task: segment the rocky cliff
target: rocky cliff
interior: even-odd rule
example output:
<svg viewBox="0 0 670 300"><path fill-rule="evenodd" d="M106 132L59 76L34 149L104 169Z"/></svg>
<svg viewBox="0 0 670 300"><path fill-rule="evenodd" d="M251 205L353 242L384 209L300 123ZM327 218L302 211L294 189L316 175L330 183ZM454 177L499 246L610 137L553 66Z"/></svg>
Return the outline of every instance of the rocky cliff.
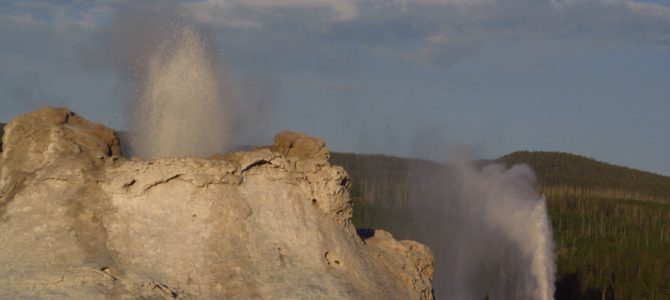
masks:
<svg viewBox="0 0 670 300"><path fill-rule="evenodd" d="M0 299L324 299L432 299L431 284L434 258L428 248L414 241L397 241L384 231L369 232L361 239L352 224L348 188L349 180L345 170L328 162L329 153L322 140L287 131L276 136L274 145L250 151L219 155L209 159L179 158L145 161L121 157L119 140L112 130L84 119L66 109L48 108L16 118L6 126L0 166Z"/></svg>

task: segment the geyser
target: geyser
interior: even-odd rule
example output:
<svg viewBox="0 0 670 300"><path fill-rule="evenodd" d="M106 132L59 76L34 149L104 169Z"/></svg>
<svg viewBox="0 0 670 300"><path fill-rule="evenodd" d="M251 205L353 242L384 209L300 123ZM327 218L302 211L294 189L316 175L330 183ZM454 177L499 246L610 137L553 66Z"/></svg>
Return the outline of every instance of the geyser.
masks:
<svg viewBox="0 0 670 300"><path fill-rule="evenodd" d="M130 132L131 143L130 150L132 154L145 158L152 158L186 156L206 156L225 150L229 124L225 108L225 95L220 74L215 67L215 57L210 53L205 40L192 26L179 26L173 28L166 38L160 41L155 51L150 57L145 69L140 74L139 90Z"/></svg>
<svg viewBox="0 0 670 300"><path fill-rule="evenodd" d="M495 163L481 168L464 161L451 163L443 172L426 174L423 170L417 170L413 176L421 182L415 192L421 199L415 208L412 220L410 236L428 244L436 255L436 270L435 287L437 297L447 299L482 299L487 295L492 299L523 299L544 300L553 299L555 266L553 259L553 242L545 201L534 189L535 176L527 166L519 165L508 168ZM425 184L427 177L436 184Z"/></svg>

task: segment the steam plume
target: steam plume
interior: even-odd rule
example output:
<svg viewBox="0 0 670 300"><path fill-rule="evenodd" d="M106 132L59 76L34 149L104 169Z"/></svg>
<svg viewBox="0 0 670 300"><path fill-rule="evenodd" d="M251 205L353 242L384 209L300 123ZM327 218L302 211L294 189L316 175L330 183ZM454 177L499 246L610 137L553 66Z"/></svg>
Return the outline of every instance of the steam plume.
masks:
<svg viewBox="0 0 670 300"><path fill-rule="evenodd" d="M483 299L487 294L493 299L553 299L555 266L553 259L553 241L544 198L538 195L533 188L535 178L533 173L528 167L520 165L508 169L495 163L479 169L461 160L439 174L427 174L422 170L416 170L415 178L433 178L434 184L420 184L414 193L421 198L414 210L410 235L428 244L435 251L437 268L434 284L438 299Z"/></svg>

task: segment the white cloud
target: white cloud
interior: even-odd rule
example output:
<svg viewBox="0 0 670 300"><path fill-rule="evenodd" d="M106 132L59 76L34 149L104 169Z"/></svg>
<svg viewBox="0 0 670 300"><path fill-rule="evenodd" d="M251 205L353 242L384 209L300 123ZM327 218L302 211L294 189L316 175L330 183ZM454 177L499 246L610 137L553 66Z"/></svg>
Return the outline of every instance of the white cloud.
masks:
<svg viewBox="0 0 670 300"><path fill-rule="evenodd" d="M111 15L113 11L110 0L70 1L44 1L37 0L33 1L17 1L3 10L8 14L30 16L43 22L51 25L61 26L65 25L70 26L78 26L86 28L96 28L100 23L100 21Z"/></svg>
<svg viewBox="0 0 670 300"><path fill-rule="evenodd" d="M539 39L561 39L573 37L581 38L608 39L624 43L651 43L670 47L670 8L661 4L631 0L235 0L161 1L101 0L73 1L20 1L0 9L0 20L6 33L12 27L31 27L30 23L43 23L54 30L69 30L73 28L89 30L112 23L107 21L119 12L133 10L152 19L171 9L181 14L181 17L226 34L225 39L244 38L244 47L260 47L264 42L256 43L249 40L268 38L290 47L292 51L300 51L301 47L290 46L302 43L327 48L343 44L368 49L370 55L382 53L447 65L473 55L483 48L503 42ZM232 33L249 29L255 32L244 35ZM265 51L262 49L248 49L248 51Z"/></svg>
<svg viewBox="0 0 670 300"><path fill-rule="evenodd" d="M303 33L305 39L313 38L311 32L329 33L328 43L350 43L354 41L376 53L394 51L406 52L401 56L418 58L431 63L450 64L476 53L482 48L502 42L538 39L556 39L589 37L595 39L609 39L619 42L652 43L670 46L670 8L656 3L630 0L207 0L188 4L191 13L200 21L211 25L238 28L263 28L281 35L287 33L279 31L288 23L295 22L300 25L291 27L290 39L295 39ZM405 43L415 45L414 49L405 47Z"/></svg>
<svg viewBox="0 0 670 300"><path fill-rule="evenodd" d="M625 3L633 13L643 16L665 19L670 18L670 8L662 5L651 3L647 3L635 1L625 1Z"/></svg>
<svg viewBox="0 0 670 300"><path fill-rule="evenodd" d="M358 17L358 10L357 5L354 0L206 0L187 3L184 3L184 8L198 20L202 22L214 25L220 25L237 28L254 28L258 29L264 27L264 17L275 17L282 14L287 14L291 17L300 17L299 14L290 14L291 10L304 8L322 10L326 12L326 18L320 21L328 23L352 21Z"/></svg>
<svg viewBox="0 0 670 300"><path fill-rule="evenodd" d="M480 4L465 3L457 1L421 0L444 6L444 17L435 19L433 23L440 24L437 31L425 37L425 45L420 51L422 58L434 63L452 63L475 53L484 47L502 42L547 39L584 38L595 40L610 40L622 43L649 43L658 44L666 47L670 46L670 8L659 4L640 1L624 0L548 0L544 1L518 0L476 1Z"/></svg>
<svg viewBox="0 0 670 300"><path fill-rule="evenodd" d="M355 19L358 13L356 3L352 0L243 0L241 1L237 1L238 4L256 8L306 7L322 7L327 8L335 12L332 21L349 21Z"/></svg>

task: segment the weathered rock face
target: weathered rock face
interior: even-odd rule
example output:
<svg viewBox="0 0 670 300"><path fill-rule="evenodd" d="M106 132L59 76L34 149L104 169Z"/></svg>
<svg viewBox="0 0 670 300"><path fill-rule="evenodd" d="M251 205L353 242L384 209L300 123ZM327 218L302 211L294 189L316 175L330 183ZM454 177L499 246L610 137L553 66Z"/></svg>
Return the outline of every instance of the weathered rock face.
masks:
<svg viewBox="0 0 670 300"><path fill-rule="evenodd" d="M329 153L322 140L288 132L278 134L275 145L248 152L238 152L207 160L196 158L163 159L152 161L127 160L120 157L119 142L112 130L85 120L65 109L48 108L17 118L7 125L0 167L0 299L40 298L59 299L255 299L319 299L326 298L361 299L432 299L431 285L433 258L429 248L412 241L397 241L382 230L364 240L359 237L350 221L352 211L349 202L347 173L328 162Z"/></svg>

